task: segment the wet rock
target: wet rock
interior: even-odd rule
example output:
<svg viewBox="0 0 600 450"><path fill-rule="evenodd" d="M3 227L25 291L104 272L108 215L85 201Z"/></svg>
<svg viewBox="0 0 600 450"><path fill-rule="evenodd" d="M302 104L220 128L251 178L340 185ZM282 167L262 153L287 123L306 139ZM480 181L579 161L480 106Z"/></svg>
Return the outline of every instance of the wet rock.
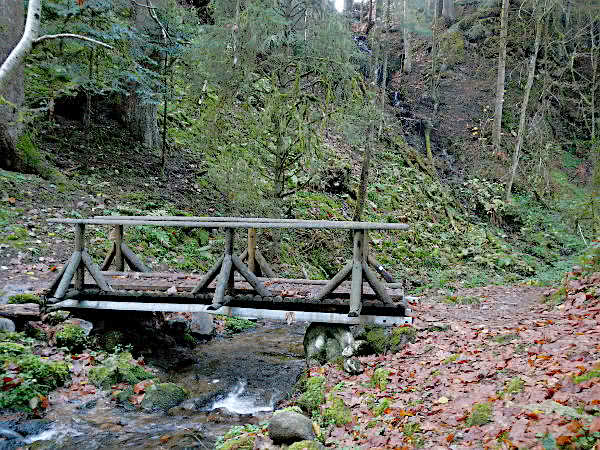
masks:
<svg viewBox="0 0 600 450"><path fill-rule="evenodd" d="M35 420L30 420L20 423L15 426L15 431L26 436L36 435L48 430L52 426L52 422L48 420L44 419L33 419Z"/></svg>
<svg viewBox="0 0 600 450"><path fill-rule="evenodd" d="M109 389L112 385L124 382L131 384L135 384L147 379L154 378L154 375L144 369L136 363L131 354L126 351L117 355L113 355L108 358L99 366L93 367L89 372L89 380L96 386L105 389Z"/></svg>
<svg viewBox="0 0 600 450"><path fill-rule="evenodd" d="M19 439L19 440L24 438L24 436L6 427L0 426L0 437L10 440Z"/></svg>
<svg viewBox="0 0 600 450"><path fill-rule="evenodd" d="M160 383L158 384L154 384L146 388L146 392L141 404L141 406L144 410L151 411L161 410L166 411L178 405L188 398L188 393L181 387L173 383Z"/></svg>
<svg viewBox="0 0 600 450"><path fill-rule="evenodd" d="M29 445L28 449L31 450L57 450L61 448L63 448L62 444L58 444L56 441L50 440L40 440L34 442Z"/></svg>
<svg viewBox="0 0 600 450"><path fill-rule="evenodd" d="M7 318L0 318L0 331L4 331L13 332L16 330L15 323L11 320Z"/></svg>
<svg viewBox="0 0 600 450"><path fill-rule="evenodd" d="M192 319L190 325L190 329L191 333L204 337L212 336L214 333L214 320L212 315L206 313L200 312L193 312L192 315Z"/></svg>
<svg viewBox="0 0 600 450"><path fill-rule="evenodd" d="M277 444L290 444L299 441L311 441L316 438L313 427L312 421L304 415L290 411L282 411L274 413L268 428L270 438Z"/></svg>
<svg viewBox="0 0 600 450"><path fill-rule="evenodd" d="M77 406L77 409L83 410L87 410L95 408L97 404L97 399L92 399L82 404Z"/></svg>
<svg viewBox="0 0 600 450"><path fill-rule="evenodd" d="M304 348L308 365L312 366L325 364L328 361L332 361L344 356L348 357L353 355L353 347L355 343L354 337L349 327L345 325L316 323L312 323L306 331L304 339Z"/></svg>

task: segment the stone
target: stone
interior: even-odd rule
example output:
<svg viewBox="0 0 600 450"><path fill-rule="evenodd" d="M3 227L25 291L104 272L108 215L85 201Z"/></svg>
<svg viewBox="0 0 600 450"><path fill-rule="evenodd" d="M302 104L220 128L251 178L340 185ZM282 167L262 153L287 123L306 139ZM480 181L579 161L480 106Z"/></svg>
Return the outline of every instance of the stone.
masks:
<svg viewBox="0 0 600 450"><path fill-rule="evenodd" d="M344 371L351 375L354 375L363 373L364 369L363 369L360 361L356 358L350 358L345 360L343 365Z"/></svg>
<svg viewBox="0 0 600 450"><path fill-rule="evenodd" d="M194 312L191 319L190 328L191 333L201 336L210 336L214 334L214 319L212 315L207 313L199 312Z"/></svg>
<svg viewBox="0 0 600 450"><path fill-rule="evenodd" d="M67 320L70 315L70 311L59 310L58 311L54 311L42 316L42 321L47 324L53 326L57 325Z"/></svg>
<svg viewBox="0 0 600 450"><path fill-rule="evenodd" d="M11 320L7 318L0 318L0 331L15 332L16 330L15 323Z"/></svg>
<svg viewBox="0 0 600 450"><path fill-rule="evenodd" d="M94 328L92 323L88 321L81 319L76 318L72 318L67 320L66 320L62 323L65 324L69 324L77 326L83 329L85 334L85 336L90 336L89 335L93 328Z"/></svg>
<svg viewBox="0 0 600 450"><path fill-rule="evenodd" d="M0 306L8 303L10 297L15 295L28 293L32 293L33 287L29 285L17 285L7 284L0 289Z"/></svg>
<svg viewBox="0 0 600 450"><path fill-rule="evenodd" d="M311 441L316 439L312 422L307 416L290 411L283 411L273 415L268 427L269 437L277 444L291 444L300 441Z"/></svg>
<svg viewBox="0 0 600 450"><path fill-rule="evenodd" d="M322 450L326 448L318 441L312 441L306 440L304 441L296 442L288 447L287 450Z"/></svg>
<svg viewBox="0 0 600 450"><path fill-rule="evenodd" d="M188 327L187 321L183 319L176 319L166 320L166 327L169 332L175 335L181 335L185 333Z"/></svg>
<svg viewBox="0 0 600 450"><path fill-rule="evenodd" d="M325 364L328 361L332 361L342 357L350 357L353 353L353 348L355 341L350 326L334 324L313 323L307 328L304 339L304 348L308 365L312 366Z"/></svg>
<svg viewBox="0 0 600 450"><path fill-rule="evenodd" d="M92 367L89 372L89 381L96 386L104 389L108 389L113 385L123 382L133 385L147 379L154 378L154 375L135 363L131 354L127 352L123 352L117 355L113 355L104 360L100 366Z"/></svg>
<svg viewBox="0 0 600 450"><path fill-rule="evenodd" d="M25 324L24 330L27 336L40 340L47 340L49 336L50 332L50 327L44 324L40 321L30 321Z"/></svg>
<svg viewBox="0 0 600 450"><path fill-rule="evenodd" d="M8 304L0 305L0 317L8 318L14 320L16 319L21 321L32 320L34 321L39 320L40 314L40 309L39 305L32 303L26 304Z"/></svg>
<svg viewBox="0 0 600 450"><path fill-rule="evenodd" d="M146 392L144 398L141 403L142 408L147 411L157 411L159 410L166 411L178 405L188 398L188 393L181 387L173 383L161 383L157 384L154 384L146 388Z"/></svg>

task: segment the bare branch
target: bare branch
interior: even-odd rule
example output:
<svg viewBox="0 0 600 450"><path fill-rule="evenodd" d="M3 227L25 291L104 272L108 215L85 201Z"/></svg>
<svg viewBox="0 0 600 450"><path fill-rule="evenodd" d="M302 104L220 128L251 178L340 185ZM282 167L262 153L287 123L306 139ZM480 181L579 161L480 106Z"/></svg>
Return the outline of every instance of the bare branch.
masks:
<svg viewBox="0 0 600 450"><path fill-rule="evenodd" d="M110 45L86 36L68 33L62 33L64 34L48 35L44 35L38 38L33 41L33 47L34 47L47 40L60 39L68 38L81 40L89 42L106 48L112 50L115 48Z"/></svg>

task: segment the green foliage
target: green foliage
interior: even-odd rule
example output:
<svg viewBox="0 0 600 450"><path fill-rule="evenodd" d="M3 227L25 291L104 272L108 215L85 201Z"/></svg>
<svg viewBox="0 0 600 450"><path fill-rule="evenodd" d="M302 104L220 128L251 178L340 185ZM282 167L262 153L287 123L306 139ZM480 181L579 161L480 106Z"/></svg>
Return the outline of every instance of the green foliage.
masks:
<svg viewBox="0 0 600 450"><path fill-rule="evenodd" d="M371 378L371 386L375 387L382 391L383 391L387 388L389 375L390 375L390 370L386 368L376 368Z"/></svg>
<svg viewBox="0 0 600 450"><path fill-rule="evenodd" d="M34 341L24 337L23 333L1 333L0 352L0 390L4 392L0 396L0 409L9 408L30 411L38 406L41 397L47 396L50 391L63 384L69 378L69 369L66 363L61 361L50 362L32 354L31 346Z"/></svg>
<svg viewBox="0 0 600 450"><path fill-rule="evenodd" d="M516 377L506 382L505 389L504 391L509 394L515 394L520 393L523 389L524 385L524 381L518 377Z"/></svg>
<svg viewBox="0 0 600 450"><path fill-rule="evenodd" d="M254 442L255 436L259 433L265 433L268 425L264 422L263 424L257 425L250 424L233 426L229 431L222 436L218 438L215 444L215 450L252 450L254 447Z"/></svg>
<svg viewBox="0 0 600 450"><path fill-rule="evenodd" d="M304 393L298 398L298 404L309 413L312 413L318 411L319 407L325 400L325 391L326 379L322 376L314 376L307 379L304 388Z"/></svg>
<svg viewBox="0 0 600 450"><path fill-rule="evenodd" d="M39 296L32 294L18 294L9 297L8 302L10 304L21 304L34 303L40 305L44 304L42 300Z"/></svg>
<svg viewBox="0 0 600 450"><path fill-rule="evenodd" d="M68 319L71 313L69 311L59 310L58 311L54 311L47 314L44 319L44 322L51 326L55 326L63 322Z"/></svg>
<svg viewBox="0 0 600 450"><path fill-rule="evenodd" d="M225 329L230 333L237 333L249 330L256 327L256 323L250 320L242 318L227 316L225 319Z"/></svg>
<svg viewBox="0 0 600 450"><path fill-rule="evenodd" d="M134 360L130 352L122 352L111 355L98 366L91 368L89 372L89 379L91 383L104 389L110 388L110 386L123 382L133 385L138 383L144 380L154 378L153 374L147 371Z"/></svg>
<svg viewBox="0 0 600 450"><path fill-rule="evenodd" d="M386 409L390 408L391 404L391 403L390 399L386 398L380 400L377 404L373 406L372 411L374 416L377 417L384 413Z"/></svg>
<svg viewBox="0 0 600 450"><path fill-rule="evenodd" d="M55 336L57 347L65 347L74 352L82 350L87 344L88 340L84 329L77 325L71 324L64 324L57 332Z"/></svg>
<svg viewBox="0 0 600 450"><path fill-rule="evenodd" d="M492 421L492 405L489 403L481 403L479 404L474 404L471 413L465 422L467 427L484 425Z"/></svg>
<svg viewBox="0 0 600 450"><path fill-rule="evenodd" d="M575 376L573 378L573 382L576 383L580 383L591 380L591 379L596 378L600 378L600 370L592 370L590 371L585 373L581 375Z"/></svg>

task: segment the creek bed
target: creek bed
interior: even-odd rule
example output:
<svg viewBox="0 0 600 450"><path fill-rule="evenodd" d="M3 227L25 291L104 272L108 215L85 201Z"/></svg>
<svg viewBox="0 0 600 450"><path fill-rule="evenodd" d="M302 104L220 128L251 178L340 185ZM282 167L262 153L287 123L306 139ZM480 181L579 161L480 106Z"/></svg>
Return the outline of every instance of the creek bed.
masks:
<svg viewBox="0 0 600 450"><path fill-rule="evenodd" d="M225 339L216 339L195 348L196 363L186 368L162 373L161 380L179 384L190 392L190 399L167 413L151 414L117 407L110 397L110 392L100 392L84 401L54 402L50 399L51 406L46 417L51 423L49 428L28 438L28 442L37 441L37 448L87 449L148 448L214 448L214 442L232 426L267 421L277 403L288 395L305 366L302 343L306 325L302 324L287 325L281 323L261 322L256 329Z"/></svg>

